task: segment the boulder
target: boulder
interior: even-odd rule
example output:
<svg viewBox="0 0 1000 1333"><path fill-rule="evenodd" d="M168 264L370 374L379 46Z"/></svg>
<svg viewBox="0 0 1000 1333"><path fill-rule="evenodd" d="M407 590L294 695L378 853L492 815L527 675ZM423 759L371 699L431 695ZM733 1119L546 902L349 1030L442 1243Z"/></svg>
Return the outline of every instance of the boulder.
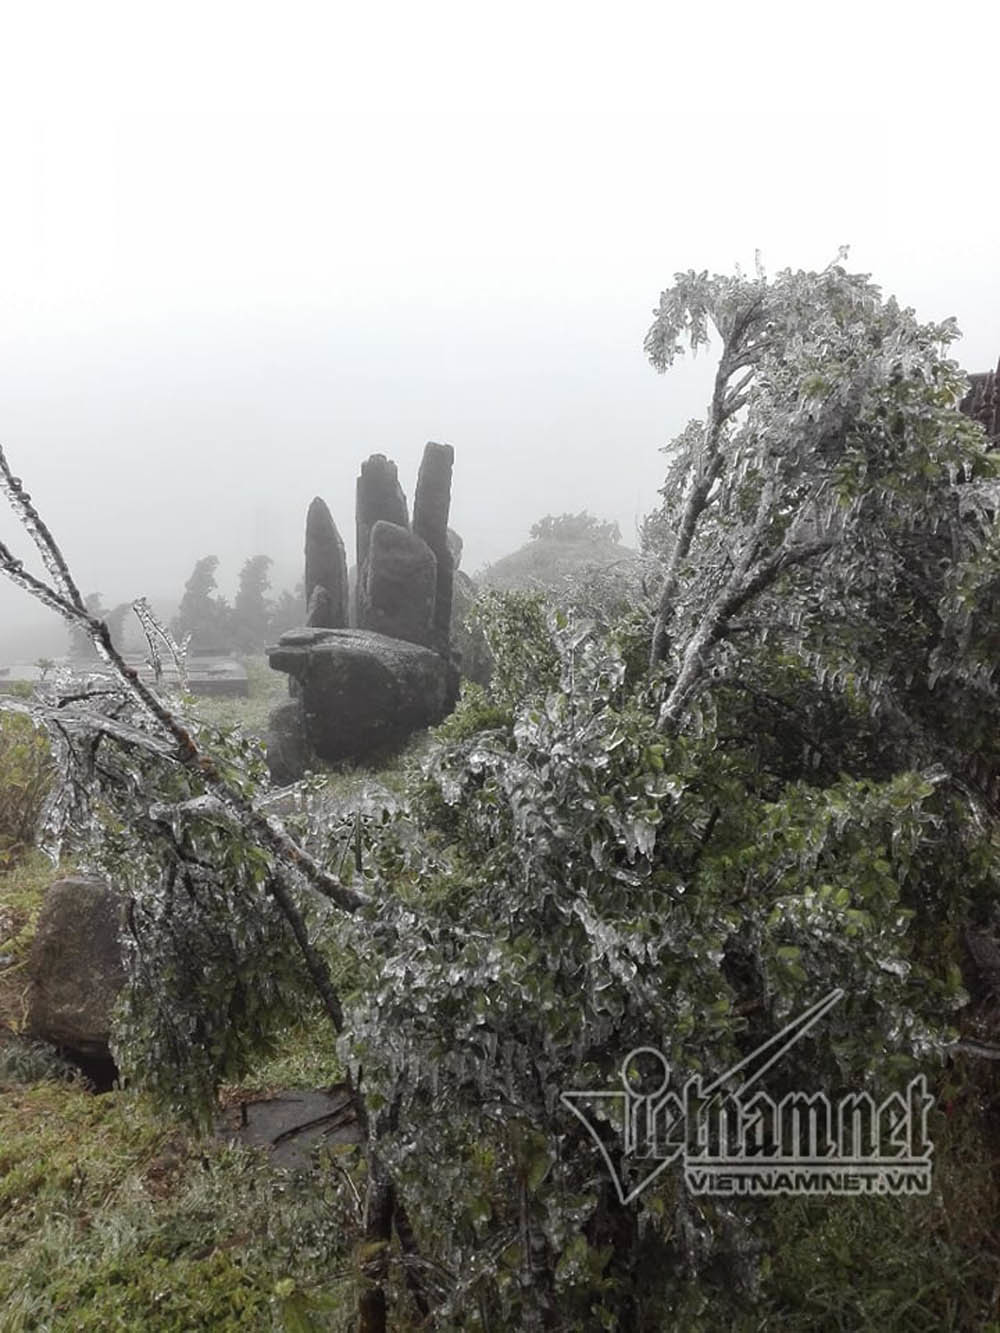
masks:
<svg viewBox="0 0 1000 1333"><path fill-rule="evenodd" d="M301 691L293 706L302 708L302 728L317 756L328 762L367 760L401 747L413 733L441 721L455 707L460 679L455 665L425 647L362 629L335 630L302 628L287 632L268 653L271 667L297 679Z"/></svg>
<svg viewBox="0 0 1000 1333"><path fill-rule="evenodd" d="M289 684L292 697L287 701L275 707L269 714L266 735L266 758L272 780L281 787L298 781L312 765L313 755L306 732L301 702L301 688L295 677L289 677Z"/></svg>
<svg viewBox="0 0 1000 1333"><path fill-rule="evenodd" d="M57 1046L82 1062L111 1062L110 1042L111 1012L125 980L121 939L124 898L98 879L76 876L54 882L46 892L30 953L27 1026L28 1034Z"/></svg>
<svg viewBox="0 0 1000 1333"><path fill-rule="evenodd" d="M359 585L358 608L358 628L371 630L389 637L431 647L434 629L437 564L433 550L418 536L399 525L380 520L372 526L363 585Z"/></svg>

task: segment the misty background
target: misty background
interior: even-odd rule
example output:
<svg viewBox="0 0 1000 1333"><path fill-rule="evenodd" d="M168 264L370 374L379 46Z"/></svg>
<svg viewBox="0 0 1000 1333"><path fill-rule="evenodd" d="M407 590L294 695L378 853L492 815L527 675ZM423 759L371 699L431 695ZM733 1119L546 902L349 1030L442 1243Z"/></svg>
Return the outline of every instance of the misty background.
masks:
<svg viewBox="0 0 1000 1333"><path fill-rule="evenodd" d="M636 525L655 504L665 462L659 450L706 406L714 363L711 352L658 377L641 348L660 292L680 269L752 270L757 249L767 270L825 267L849 243L848 269L864 271L926 320L956 316L965 336L956 353L967 371L992 369L1000 354L1000 284L989 57L998 23L976 6L950 6L948 20L896 22L848 4L828 19L785 4L696 18L629 8L618 22L560 3L542 16L515 4L500 21L442 4L417 17L398 6L356 17L292 10L282 23L227 5L200 18L195 42L180 16L170 25L114 7L113 22L60 10L57 22L0 31L0 75L15 103L0 132L0 440L57 538L84 593L99 591L107 607L143 595L172 611L198 557L217 554L219 590L231 599L244 560L269 554L274 594L300 580L305 513L313 494L325 498L352 553L355 480L363 458L376 451L395 459L409 498L425 441L450 442L456 451L451 524L464 538L463 568L469 573L519 547L541 515L589 509L636 545ZM0 661L65 651L66 629L16 588L0 583ZM0 537L26 557L30 549L4 508Z"/></svg>

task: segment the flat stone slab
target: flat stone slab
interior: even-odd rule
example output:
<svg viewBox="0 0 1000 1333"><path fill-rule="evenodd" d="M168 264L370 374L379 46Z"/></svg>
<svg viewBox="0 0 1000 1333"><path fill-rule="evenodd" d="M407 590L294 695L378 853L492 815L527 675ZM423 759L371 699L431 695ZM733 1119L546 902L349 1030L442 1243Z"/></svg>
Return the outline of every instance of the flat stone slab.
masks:
<svg viewBox="0 0 1000 1333"><path fill-rule="evenodd" d="M226 1110L217 1128L219 1136L248 1146L267 1148L275 1164L291 1170L308 1169L312 1163L312 1150L321 1145L355 1144L363 1142L363 1136L352 1107L349 1092L344 1084L325 1090L291 1090L272 1097L237 1103Z"/></svg>
<svg viewBox="0 0 1000 1333"><path fill-rule="evenodd" d="M366 630L305 628L289 630L267 654L272 668L289 674L297 682L296 699L300 705L304 734L315 754L328 762L364 760L402 746L415 733L442 720L453 708L458 696L459 674L453 663L427 648Z"/></svg>
<svg viewBox="0 0 1000 1333"><path fill-rule="evenodd" d="M249 697L249 684L245 667L230 657L193 657L188 660L188 679L191 692L194 696ZM0 668L0 692L11 692L19 685L40 683L52 674L51 669L45 672L34 663L16 662ZM57 659L54 664L56 669L68 669L82 675L108 676L109 672L102 661L77 662L70 659ZM127 664L137 670L142 680L149 685L155 684L154 674L143 656L129 654L124 656ZM172 661L164 658L162 680L165 689L179 688L178 674Z"/></svg>

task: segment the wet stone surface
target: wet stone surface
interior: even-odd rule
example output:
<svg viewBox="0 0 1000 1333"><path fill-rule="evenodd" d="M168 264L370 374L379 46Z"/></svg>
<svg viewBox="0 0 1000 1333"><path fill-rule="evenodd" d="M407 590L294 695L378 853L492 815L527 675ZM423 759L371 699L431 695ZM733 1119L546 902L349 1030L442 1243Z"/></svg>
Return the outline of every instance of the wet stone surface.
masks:
<svg viewBox="0 0 1000 1333"><path fill-rule="evenodd" d="M346 1085L338 1085L326 1090L291 1090L263 1099L237 1102L226 1110L218 1127L219 1136L248 1146L268 1149L275 1164L290 1170L309 1169L313 1150L318 1146L361 1143L362 1134L352 1108Z"/></svg>

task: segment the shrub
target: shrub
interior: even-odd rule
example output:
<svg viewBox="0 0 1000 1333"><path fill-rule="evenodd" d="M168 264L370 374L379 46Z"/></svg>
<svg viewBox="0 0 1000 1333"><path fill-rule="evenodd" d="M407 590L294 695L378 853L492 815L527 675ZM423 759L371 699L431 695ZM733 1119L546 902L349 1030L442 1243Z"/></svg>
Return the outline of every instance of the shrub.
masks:
<svg viewBox="0 0 1000 1333"><path fill-rule="evenodd" d="M26 715L0 711L0 868L15 862L32 846L38 821L51 781L51 758L47 740Z"/></svg>
<svg viewBox="0 0 1000 1333"><path fill-rule="evenodd" d="M48 1043L21 1037L13 1037L0 1042L0 1088L14 1084L28 1085L44 1081L56 1081L77 1082L82 1086L90 1085L79 1069Z"/></svg>
<svg viewBox="0 0 1000 1333"><path fill-rule="evenodd" d="M526 689L533 687L544 692L558 681L558 658L546 626L546 598L538 592L486 590L475 602L469 614L469 624L485 641L492 662L487 696L498 709L509 710L523 699Z"/></svg>

